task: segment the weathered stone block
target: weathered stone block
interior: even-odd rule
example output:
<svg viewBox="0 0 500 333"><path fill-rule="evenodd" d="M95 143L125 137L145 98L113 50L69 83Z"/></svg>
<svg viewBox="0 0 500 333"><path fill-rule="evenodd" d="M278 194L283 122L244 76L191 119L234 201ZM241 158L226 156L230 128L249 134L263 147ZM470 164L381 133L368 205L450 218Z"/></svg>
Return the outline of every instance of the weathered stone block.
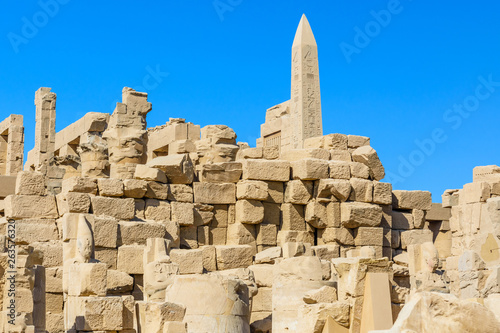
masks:
<svg viewBox="0 0 500 333"><path fill-rule="evenodd" d="M194 206L192 203L178 202L171 202L171 211L172 221L178 222L182 226L189 226L194 225Z"/></svg>
<svg viewBox="0 0 500 333"><path fill-rule="evenodd" d="M393 208L400 209L416 209L429 210L431 209L432 201L431 193L427 191L413 191L393 190Z"/></svg>
<svg viewBox="0 0 500 333"><path fill-rule="evenodd" d="M373 190L373 202L377 204L388 205L392 204L392 184L375 181L376 182L373 182L374 187Z"/></svg>
<svg viewBox="0 0 500 333"><path fill-rule="evenodd" d="M143 261L144 245L123 245L118 248L117 266L117 270L124 272L128 274L144 274L143 265Z"/></svg>
<svg viewBox="0 0 500 333"><path fill-rule="evenodd" d="M363 226L370 227L376 227L380 225L382 218L382 207L372 204L356 202L345 202L341 204L341 222L344 227L349 228L354 228Z"/></svg>
<svg viewBox="0 0 500 333"><path fill-rule="evenodd" d="M194 188L194 201L199 203L214 204L234 204L236 201L236 187L234 183L224 183L220 184L216 183L202 183L196 182L193 184Z"/></svg>
<svg viewBox="0 0 500 333"><path fill-rule="evenodd" d="M125 179L124 181L123 179L124 190L124 194L126 197L133 198L143 198L147 191L147 182L143 180L135 179Z"/></svg>
<svg viewBox="0 0 500 333"><path fill-rule="evenodd" d="M261 201L254 200L238 200L236 203L236 223L253 224L258 224L262 222L264 218L264 207Z"/></svg>
<svg viewBox="0 0 500 333"><path fill-rule="evenodd" d="M56 204L55 196L51 195L45 196L8 195L4 200L5 207L4 210L6 219L40 218L45 218L54 219L59 216Z"/></svg>
<svg viewBox="0 0 500 333"><path fill-rule="evenodd" d="M337 179L350 179L351 177L350 164L349 162L334 160L329 162L329 172L330 178Z"/></svg>
<svg viewBox="0 0 500 333"><path fill-rule="evenodd" d="M192 249L188 250L180 249L172 249L169 254L172 262L179 264L179 270L180 274L199 274L203 273L203 249Z"/></svg>
<svg viewBox="0 0 500 333"><path fill-rule="evenodd" d="M294 204L306 205L311 198L312 198L313 184L311 181L292 180L288 182L286 187L285 194L285 202L288 202Z"/></svg>
<svg viewBox="0 0 500 333"><path fill-rule="evenodd" d="M137 165L135 170L134 177L136 179L147 181L153 181L163 183L167 183L167 178L164 172L158 168L148 166L146 165L141 164Z"/></svg>
<svg viewBox="0 0 500 333"><path fill-rule="evenodd" d="M148 162L147 165L153 167L158 168L165 172L170 183L177 184L192 184L194 177L194 167L191 159L189 154L170 154L172 155L158 157Z"/></svg>
<svg viewBox="0 0 500 333"><path fill-rule="evenodd" d="M260 181L244 180L237 183L236 192L237 199L258 200L262 201L267 199L268 195L268 185L266 182Z"/></svg>
<svg viewBox="0 0 500 333"><path fill-rule="evenodd" d="M328 178L329 171L328 162L329 161L321 159L315 159L309 158L307 159L303 159L291 162L291 167L292 175L292 179L309 180L323 179Z"/></svg>
<svg viewBox="0 0 500 333"><path fill-rule="evenodd" d="M22 171L17 173L17 177L16 181L15 192L16 195L36 195L41 196L45 195L46 189L46 179L45 175L39 172Z"/></svg>
<svg viewBox="0 0 500 333"><path fill-rule="evenodd" d="M121 199L123 198L100 197L92 197L91 199L93 212L97 216L103 215L113 217L117 219L124 220L129 220L134 218L135 214L135 202L133 198L129 198Z"/></svg>
<svg viewBox="0 0 500 333"><path fill-rule="evenodd" d="M375 227L359 227L356 232L356 235L354 240L356 246L383 246L384 232L383 228Z"/></svg>
<svg viewBox="0 0 500 333"><path fill-rule="evenodd" d="M278 160L258 160L248 159L243 161L243 174L242 178L245 179L261 180L270 181L280 181L282 182L290 180L290 164L288 161Z"/></svg>
<svg viewBox="0 0 500 333"><path fill-rule="evenodd" d="M124 186L123 182L119 179L105 178L101 178L97 180L98 184L99 194L100 196L115 197L119 197L123 196L124 192Z"/></svg>
<svg viewBox="0 0 500 333"><path fill-rule="evenodd" d="M385 171L376 151L372 147L368 146L363 146L358 148L352 152L352 157L353 161L362 163L368 166L370 170L371 177L375 180L382 180L385 176Z"/></svg>
<svg viewBox="0 0 500 333"><path fill-rule="evenodd" d="M248 245L226 245L224 246L216 246L217 268L218 270L222 270L238 268L246 268L251 265L253 261L253 257L255 253L255 249Z"/></svg>

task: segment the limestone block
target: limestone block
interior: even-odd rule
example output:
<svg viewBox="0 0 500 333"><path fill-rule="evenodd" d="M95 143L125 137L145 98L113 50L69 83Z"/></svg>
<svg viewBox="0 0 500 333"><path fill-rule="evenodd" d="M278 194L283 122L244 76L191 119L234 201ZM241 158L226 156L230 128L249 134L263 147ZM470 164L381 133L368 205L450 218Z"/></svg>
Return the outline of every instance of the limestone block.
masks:
<svg viewBox="0 0 500 333"><path fill-rule="evenodd" d="M100 178L97 182L98 182L98 188L100 197L101 196L115 197L119 197L123 196L124 192L124 187L123 182L119 179L104 178Z"/></svg>
<svg viewBox="0 0 500 333"><path fill-rule="evenodd" d="M255 253L255 249L251 246L247 245L216 245L217 270L222 270L238 268L246 268L251 265L253 261L253 257Z"/></svg>
<svg viewBox="0 0 500 333"><path fill-rule="evenodd" d="M236 195L238 200L244 199L251 200L258 200L262 201L267 199L268 195L268 185L266 182L260 181L247 180L243 180L237 183L236 191Z"/></svg>
<svg viewBox="0 0 500 333"><path fill-rule="evenodd" d="M263 287L258 289L258 293L253 297L252 302L252 311L255 312L271 312L272 310L272 288L269 288Z"/></svg>
<svg viewBox="0 0 500 333"><path fill-rule="evenodd" d="M320 237L323 244L331 245L332 244L340 244L348 246L354 246L354 232L350 229L345 228L341 227L342 228L334 228L318 229L318 237Z"/></svg>
<svg viewBox="0 0 500 333"><path fill-rule="evenodd" d="M109 248L116 248L117 244L118 234L118 224L117 220L113 218L101 217L95 217L93 220L92 226L94 241L94 246L98 247Z"/></svg>
<svg viewBox="0 0 500 333"><path fill-rule="evenodd" d="M16 244L24 244L28 245L34 242L42 242L54 240L54 241L59 239L59 237L56 223L54 219L24 219L16 221L15 226L15 240Z"/></svg>
<svg viewBox="0 0 500 333"><path fill-rule="evenodd" d="M368 203L373 201L373 182L369 180L357 178L351 178L350 181L352 188L350 195L349 200L355 201L366 202Z"/></svg>
<svg viewBox="0 0 500 333"><path fill-rule="evenodd" d="M363 146L358 148L352 152L352 157L353 161L362 163L368 166L370 170L370 176L375 180L382 180L385 176L385 171L376 151L372 147L368 146Z"/></svg>
<svg viewBox="0 0 500 333"><path fill-rule="evenodd" d="M364 179L369 179L370 177L370 169L365 164L357 162L350 162L349 165L350 165L351 177L359 178Z"/></svg>
<svg viewBox="0 0 500 333"><path fill-rule="evenodd" d="M147 198L157 199L161 200L165 200L168 198L169 192L169 185L153 181L149 181L147 184L147 190L145 196Z"/></svg>
<svg viewBox="0 0 500 333"><path fill-rule="evenodd" d="M345 202L341 204L341 222L343 227L350 228L354 228L362 226L371 227L376 227L380 225L382 218L382 207L372 204L356 202Z"/></svg>
<svg viewBox="0 0 500 333"><path fill-rule="evenodd" d="M146 199L145 204L145 210L144 214L146 219L150 220L161 221L167 221L171 219L171 207L169 202L161 200L153 199Z"/></svg>
<svg viewBox="0 0 500 333"><path fill-rule="evenodd" d="M328 225L327 207L326 204L320 203L314 200L307 204L305 211L305 221L315 228L326 228Z"/></svg>
<svg viewBox="0 0 500 333"><path fill-rule="evenodd" d="M236 223L253 224L258 224L262 222L264 218L264 207L261 201L254 200L238 200L236 203Z"/></svg>
<svg viewBox="0 0 500 333"><path fill-rule="evenodd" d="M346 150L332 149L334 150L330 150L330 160L337 161L352 162L350 151Z"/></svg>
<svg viewBox="0 0 500 333"><path fill-rule="evenodd" d="M171 202L171 214L172 220L178 223L182 226L189 226L194 225L194 206L192 203L178 202Z"/></svg>
<svg viewBox="0 0 500 333"><path fill-rule="evenodd" d="M58 313L62 314L63 312L63 302L64 304L63 298L63 294L45 293L46 311L52 313Z"/></svg>
<svg viewBox="0 0 500 333"><path fill-rule="evenodd" d="M474 183L465 184L461 192L460 199L463 199L465 203L469 203L484 202L490 198L491 190L490 185L486 182L472 182Z"/></svg>
<svg viewBox="0 0 500 333"><path fill-rule="evenodd" d="M8 219L40 218L56 219L59 216L56 204L55 196L51 195L45 196L9 195L4 200L5 207L4 209L5 217Z"/></svg>
<svg viewBox="0 0 500 333"><path fill-rule="evenodd" d="M305 303L309 304L326 303L332 303L336 301L337 301L337 290L335 287L329 286L324 286L319 289L311 291L304 295L303 299Z"/></svg>
<svg viewBox="0 0 500 333"><path fill-rule="evenodd" d="M279 182L267 181L266 182L268 185L268 191L269 195L265 201L267 202L274 203L283 203L284 197L284 187L283 182Z"/></svg>
<svg viewBox="0 0 500 333"><path fill-rule="evenodd" d="M239 162L225 162L219 163L205 164L201 166L200 177L200 182L226 183L236 183L241 178L242 172L242 164Z"/></svg>
<svg viewBox="0 0 500 333"><path fill-rule="evenodd" d="M93 212L96 216L100 216L100 215L112 217L122 220L129 220L134 218L135 214L135 202L133 198L129 198L121 199L123 198L100 197L92 197L91 199Z"/></svg>
<svg viewBox="0 0 500 333"><path fill-rule="evenodd" d="M194 166L189 154L170 154L172 155L158 157L152 160L147 163L148 166L157 168L164 171L170 183L177 184L190 184L193 182L194 174Z"/></svg>
<svg viewBox="0 0 500 333"><path fill-rule="evenodd" d="M64 317L68 327L72 327L75 322L77 331L111 331L122 330L123 326L123 302L121 297L84 297L82 298L70 297L66 306L68 315Z"/></svg>
<svg viewBox="0 0 500 333"><path fill-rule="evenodd" d="M90 209L91 203L90 196L86 193L70 192L65 194L61 193L56 196L57 203L59 214L62 215L67 212L72 213L88 213Z"/></svg>
<svg viewBox="0 0 500 333"><path fill-rule="evenodd" d="M214 217L214 215L213 211L214 207L212 205L208 205L202 204L196 203L198 204L194 204L194 208L193 212L194 216L194 224L197 226L207 226L210 224Z"/></svg>
<svg viewBox="0 0 500 333"><path fill-rule="evenodd" d="M256 226L256 245L275 246L276 244L276 240L277 236L278 226L274 224L264 224L262 223Z"/></svg>
<svg viewBox="0 0 500 333"><path fill-rule="evenodd" d="M398 209L415 209L430 210L432 203L431 193L427 191L415 191L393 190L393 208Z"/></svg>
<svg viewBox="0 0 500 333"><path fill-rule="evenodd" d="M126 179L124 180L123 181L124 190L124 194L126 197L133 198L143 198L147 191L147 182L143 180L137 179Z"/></svg>
<svg viewBox="0 0 500 333"><path fill-rule="evenodd" d="M117 249L104 248L100 248L96 247L95 250L95 259L107 265L108 269L111 269L116 270L117 268L117 253L118 253Z"/></svg>
<svg viewBox="0 0 500 333"><path fill-rule="evenodd" d="M152 238L166 238L166 230L165 225L161 223L139 222L120 221L118 225L119 227L119 245L128 245L137 244L142 245L146 244L147 239Z"/></svg>
<svg viewBox="0 0 500 333"><path fill-rule="evenodd" d="M281 205L272 203L263 202L264 210L264 218L262 222L262 223L267 224L274 224L278 226L280 225L281 217Z"/></svg>
<svg viewBox="0 0 500 333"><path fill-rule="evenodd" d="M234 183L202 183L196 182L193 184L194 192L194 201L198 203L213 204L232 204L236 203L236 187Z"/></svg>
<svg viewBox="0 0 500 333"><path fill-rule="evenodd" d="M295 242L314 244L314 235L312 232L304 231L300 231L288 230L290 231L283 230L278 231L277 244L278 246L282 246L287 242Z"/></svg>
<svg viewBox="0 0 500 333"><path fill-rule="evenodd" d="M52 267L46 269L46 281L45 279L46 291L48 293L61 293L61 295L63 291L62 286L63 268L61 267Z"/></svg>
<svg viewBox="0 0 500 333"><path fill-rule="evenodd" d="M277 258L281 257L282 250L281 247L277 246L278 247L272 247L265 250L257 253L255 256L255 263L257 264L274 263Z"/></svg>
<svg viewBox="0 0 500 333"><path fill-rule="evenodd" d="M75 264L69 265L69 275L68 279L72 282L68 284L68 296L106 296L107 280L107 265L102 263L81 263L79 264Z"/></svg>
<svg viewBox="0 0 500 333"><path fill-rule="evenodd" d="M323 179L328 178L329 171L328 162L329 161L321 159L315 159L310 158L306 159L303 159L291 162L292 179L309 180Z"/></svg>
<svg viewBox="0 0 500 333"><path fill-rule="evenodd" d="M426 211L425 211L418 209L413 209L412 212L413 219L413 223L415 228L419 229L423 228L426 221Z"/></svg>
<svg viewBox="0 0 500 333"><path fill-rule="evenodd" d="M189 202L193 203L193 189L191 186L182 184L169 184L168 196L168 200L171 201Z"/></svg>
<svg viewBox="0 0 500 333"><path fill-rule="evenodd" d="M349 162L334 160L329 162L329 172L330 178L337 179L350 179L351 177L350 164Z"/></svg>
<svg viewBox="0 0 500 333"><path fill-rule="evenodd" d="M259 180L284 182L290 180L290 164L288 161L280 160L259 160L247 159L243 161L243 179Z"/></svg>
<svg viewBox="0 0 500 333"><path fill-rule="evenodd" d="M286 243L282 244L283 258L291 258L301 256L311 256L313 255L310 243L294 242L284 242Z"/></svg>
<svg viewBox="0 0 500 333"><path fill-rule="evenodd" d="M392 184L375 181L374 183L373 181L373 203L384 205L391 205L392 203Z"/></svg>
<svg viewBox="0 0 500 333"><path fill-rule="evenodd" d="M429 221L446 221L450 220L451 216L451 210L452 209L443 207L443 204L437 203L432 203L431 208L431 210L427 211L426 216L425 214L425 219Z"/></svg>
<svg viewBox="0 0 500 333"><path fill-rule="evenodd" d="M354 241L356 246L383 246L383 242L384 232L383 228L375 227L359 227L356 232L356 235Z"/></svg>
<svg viewBox="0 0 500 333"><path fill-rule="evenodd" d="M199 248L202 250L203 256L203 267L205 271L210 272L215 271L217 270L216 257L216 250L214 245L206 245L208 246L203 246Z"/></svg>
<svg viewBox="0 0 500 333"><path fill-rule="evenodd" d="M180 227L180 241L181 247L189 249L196 249L199 247L198 240L198 227L194 225L190 225L192 226L188 226Z"/></svg>
<svg viewBox="0 0 500 333"><path fill-rule="evenodd" d="M201 129L201 139L210 139L210 143L217 144L223 143L228 144L236 144L236 135L233 129L229 128L228 126L222 125L207 125Z"/></svg>
<svg viewBox="0 0 500 333"><path fill-rule="evenodd" d="M281 230L288 230L305 231L305 221L304 206L298 205L294 205L290 203L285 203L281 205L282 221Z"/></svg>
<svg viewBox="0 0 500 333"><path fill-rule="evenodd" d="M39 172L21 171L17 173L15 189L15 195L36 195L41 196L45 195L46 189L46 180L45 175Z"/></svg>
<svg viewBox="0 0 500 333"><path fill-rule="evenodd" d="M288 182L286 187L285 194L285 201L293 204L306 205L311 198L312 198L313 184L311 181L292 180Z"/></svg>
<svg viewBox="0 0 500 333"><path fill-rule="evenodd" d="M401 232L401 246L404 250L405 249L410 245L415 245L433 241L433 236L432 231L431 231L427 229L416 229L414 230L409 230Z"/></svg>
<svg viewBox="0 0 500 333"><path fill-rule="evenodd" d="M88 193L93 195L97 194L97 181L96 179L80 177L72 177L67 179L63 180L62 187L62 193L73 192Z"/></svg>
<svg viewBox="0 0 500 333"><path fill-rule="evenodd" d="M167 183L167 176L166 176L164 171L159 168L141 164L137 165L135 170L134 177L135 179L147 181L153 181L163 183Z"/></svg>
<svg viewBox="0 0 500 333"><path fill-rule="evenodd" d="M185 140L176 140L172 142L168 145L168 150L169 154L181 154L194 152L196 151L196 147L193 141L191 140L183 139Z"/></svg>
<svg viewBox="0 0 500 333"><path fill-rule="evenodd" d="M199 274L203 273L203 267L204 258L202 249L193 249L189 250L179 249L172 249L169 254L172 262L179 264L179 270L180 274Z"/></svg>
<svg viewBox="0 0 500 333"><path fill-rule="evenodd" d="M259 159L263 158L263 147L258 147L256 148L249 148L241 149L239 150L237 159Z"/></svg>
<svg viewBox="0 0 500 333"><path fill-rule="evenodd" d="M340 201L347 201L350 196L352 189L351 183L347 180L341 179L334 179L330 180L326 180L329 181L330 192L334 195L334 197ZM321 184L321 179L320 182Z"/></svg>
<svg viewBox="0 0 500 333"><path fill-rule="evenodd" d="M117 265L117 270L124 272L128 274L144 274L143 265L143 261L144 245L123 245L118 248Z"/></svg>
<svg viewBox="0 0 500 333"><path fill-rule="evenodd" d="M392 222L392 226L394 229L405 230L409 230L414 228L413 215L412 213L406 212L393 211L391 212Z"/></svg>
<svg viewBox="0 0 500 333"><path fill-rule="evenodd" d="M489 165L487 166L478 166L473 169L473 182L480 182L485 181L491 183L497 182L500 181L500 167L495 165Z"/></svg>
<svg viewBox="0 0 500 333"><path fill-rule="evenodd" d="M348 148L358 148L364 146L369 146L370 144L370 139L369 137L354 135L348 135Z"/></svg>
<svg viewBox="0 0 500 333"><path fill-rule="evenodd" d="M293 149L282 152L281 159L286 160L291 162L300 160L306 158L329 160L331 155L327 149L317 148L306 148L304 149Z"/></svg>
<svg viewBox="0 0 500 333"><path fill-rule="evenodd" d="M327 245L322 245L312 246L311 248L313 252L313 254L323 260L325 260L329 261L334 258L338 258L340 254L340 249L339 245L335 244L329 244Z"/></svg>

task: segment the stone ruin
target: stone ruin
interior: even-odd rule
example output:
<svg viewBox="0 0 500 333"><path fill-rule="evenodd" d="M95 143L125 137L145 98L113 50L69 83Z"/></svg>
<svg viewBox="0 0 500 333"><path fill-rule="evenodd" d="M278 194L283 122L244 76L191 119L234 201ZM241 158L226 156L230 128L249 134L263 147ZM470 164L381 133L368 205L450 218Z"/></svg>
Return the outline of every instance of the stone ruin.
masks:
<svg viewBox="0 0 500 333"><path fill-rule="evenodd" d="M386 172L367 136L322 133L316 42L306 18L302 18L293 47L292 87L291 100L269 109L255 149L237 141L236 132L224 125L197 126L182 119L171 119L163 126L148 129L146 119L152 108L145 93L125 88L113 114L91 113L64 129L56 133L56 94L49 88L41 88L35 93L36 117L35 144L23 168L23 116L12 115L0 123L0 296L1 306L0 327L2 332L106 332L110 333L221 332L500 332L500 166L484 166L473 169L473 182L460 189L444 191L441 203L432 203L431 192L394 190L390 183L381 182Z"/></svg>

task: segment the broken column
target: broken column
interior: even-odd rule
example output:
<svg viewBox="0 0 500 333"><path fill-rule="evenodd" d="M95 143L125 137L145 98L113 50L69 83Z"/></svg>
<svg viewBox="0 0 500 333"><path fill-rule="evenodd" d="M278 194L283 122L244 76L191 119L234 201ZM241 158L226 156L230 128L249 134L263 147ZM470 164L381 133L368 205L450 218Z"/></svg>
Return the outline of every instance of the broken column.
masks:
<svg viewBox="0 0 500 333"><path fill-rule="evenodd" d="M20 171L22 171L23 165L24 141L23 115L11 115L1 122L0 123L0 175L15 175Z"/></svg>
<svg viewBox="0 0 500 333"><path fill-rule="evenodd" d="M35 139L35 146L33 150L33 155L28 166L33 169L37 169L44 165L48 165L49 161L54 155L56 130L55 132L56 110L56 93L51 92L51 88L42 87L37 90L35 96L36 116Z"/></svg>
<svg viewBox="0 0 500 333"><path fill-rule="evenodd" d="M137 164L142 164L145 162L146 128L146 115L152 108L151 103L147 102L147 93L138 92L130 88L125 87L122 92L122 103L118 103L115 110L110 118L107 130L103 133L103 137L107 140L108 144L110 167L110 174L111 178L126 179L130 179L134 177L135 168Z"/></svg>

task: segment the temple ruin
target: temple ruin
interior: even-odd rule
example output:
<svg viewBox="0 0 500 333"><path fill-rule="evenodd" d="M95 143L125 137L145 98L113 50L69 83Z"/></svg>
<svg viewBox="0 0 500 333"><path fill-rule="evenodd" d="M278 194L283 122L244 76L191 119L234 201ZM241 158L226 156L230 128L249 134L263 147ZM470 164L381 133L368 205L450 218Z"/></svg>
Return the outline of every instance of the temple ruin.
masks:
<svg viewBox="0 0 500 333"><path fill-rule="evenodd" d="M264 332L339 333L380 332L500 332L500 166L478 166L472 170L474 182L443 192L442 203L434 203L429 191L392 190L392 184L383 181L386 172L368 136L336 134L323 135L317 45L305 15L300 22L292 48L291 99L267 110L256 148L238 141L235 131L224 125L199 126L179 118L171 118L163 126L147 127L147 114L154 111L146 93L123 87L122 100L111 114L92 112L56 133L56 92L42 87L35 94L36 121L35 144L23 166L24 146L23 116L11 115L0 123L0 331L16 333L43 332L149 333Z"/></svg>

